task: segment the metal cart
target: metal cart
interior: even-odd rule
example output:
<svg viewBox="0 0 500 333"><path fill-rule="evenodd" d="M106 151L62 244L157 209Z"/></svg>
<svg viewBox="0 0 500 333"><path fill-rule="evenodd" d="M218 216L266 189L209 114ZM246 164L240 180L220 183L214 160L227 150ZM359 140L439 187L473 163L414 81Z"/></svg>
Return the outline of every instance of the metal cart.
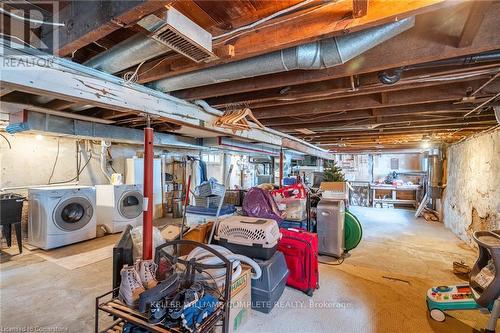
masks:
<svg viewBox="0 0 500 333"><path fill-rule="evenodd" d="M214 312L203 321L196 331L200 333L209 332L220 322L222 322L222 332L227 333L229 327L228 323L230 306L232 271L232 263L217 251L205 244L189 240L175 240L166 243L156 248L156 252L155 261L158 262L161 256L167 257L172 263L178 263L184 265L189 277L193 274L199 273L207 269L226 269L224 289L219 298L219 303ZM148 330L155 333L165 333L170 332L174 333L187 332L181 327L168 328L162 324L153 324L149 323L145 315L137 310L130 308L113 295L118 294L118 287L108 292L97 297L95 303L95 333L119 333L123 331L124 324L128 322ZM223 262L219 264L202 264L195 261L187 261L179 258L180 246L187 246L200 247L212 253ZM100 322L102 321L101 313L107 314L113 318L111 324L108 323L104 329L99 328L104 325ZM174 254L169 254L164 250L171 245L174 249ZM187 283L191 282L186 280Z"/></svg>

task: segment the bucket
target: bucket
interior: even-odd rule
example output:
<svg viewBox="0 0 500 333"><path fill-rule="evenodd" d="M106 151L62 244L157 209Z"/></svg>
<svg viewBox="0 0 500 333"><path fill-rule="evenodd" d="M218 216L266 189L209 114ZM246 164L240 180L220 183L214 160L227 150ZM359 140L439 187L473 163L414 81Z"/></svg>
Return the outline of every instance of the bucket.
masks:
<svg viewBox="0 0 500 333"><path fill-rule="evenodd" d="M172 211L173 217L174 218L181 218L182 216L183 209L182 200L180 199L173 199Z"/></svg>

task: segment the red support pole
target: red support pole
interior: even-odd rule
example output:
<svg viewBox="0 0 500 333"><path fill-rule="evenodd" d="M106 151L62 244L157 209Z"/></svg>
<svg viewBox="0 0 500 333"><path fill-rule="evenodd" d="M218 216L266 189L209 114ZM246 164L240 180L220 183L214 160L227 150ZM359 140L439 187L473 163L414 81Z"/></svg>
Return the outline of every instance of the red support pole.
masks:
<svg viewBox="0 0 500 333"><path fill-rule="evenodd" d="M279 157L280 157L279 164L279 185L280 189L283 185L283 181L284 167L284 158L283 149L281 149Z"/></svg>
<svg viewBox="0 0 500 333"><path fill-rule="evenodd" d="M143 190L145 201L147 206L143 214L143 259L146 260L152 259L153 255L153 242L152 238L153 224L153 160L154 156L153 151L153 129L149 126L144 129L144 175Z"/></svg>

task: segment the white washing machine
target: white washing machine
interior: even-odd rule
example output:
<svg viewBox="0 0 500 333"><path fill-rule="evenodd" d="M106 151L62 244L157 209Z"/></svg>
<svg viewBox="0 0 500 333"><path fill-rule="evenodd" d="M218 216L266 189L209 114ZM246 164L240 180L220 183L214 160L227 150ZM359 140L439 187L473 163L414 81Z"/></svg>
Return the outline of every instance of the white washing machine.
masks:
<svg viewBox="0 0 500 333"><path fill-rule="evenodd" d="M143 219L143 202L142 185L122 184L124 185L96 185L97 215L97 223L105 225L108 232L115 233L125 230L128 224L135 226L142 225Z"/></svg>
<svg viewBox="0 0 500 333"><path fill-rule="evenodd" d="M46 250L94 238L96 237L96 199L95 188L87 186L62 186L57 187L29 189L29 210L28 243L32 245Z"/></svg>

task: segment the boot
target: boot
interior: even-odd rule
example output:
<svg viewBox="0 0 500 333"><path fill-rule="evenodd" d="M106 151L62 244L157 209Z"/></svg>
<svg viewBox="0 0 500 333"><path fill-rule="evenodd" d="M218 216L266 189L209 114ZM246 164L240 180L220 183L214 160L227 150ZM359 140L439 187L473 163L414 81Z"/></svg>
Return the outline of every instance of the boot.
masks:
<svg viewBox="0 0 500 333"><path fill-rule="evenodd" d="M125 265L120 272L121 276L121 282L119 292L119 296L122 301L131 307L135 307L138 302L140 294L145 291L138 274L135 268L132 266Z"/></svg>
<svg viewBox="0 0 500 333"><path fill-rule="evenodd" d="M155 264L153 260L137 260L135 265L136 271L137 271L143 286L147 289L153 288L157 285L156 274L157 264Z"/></svg>

